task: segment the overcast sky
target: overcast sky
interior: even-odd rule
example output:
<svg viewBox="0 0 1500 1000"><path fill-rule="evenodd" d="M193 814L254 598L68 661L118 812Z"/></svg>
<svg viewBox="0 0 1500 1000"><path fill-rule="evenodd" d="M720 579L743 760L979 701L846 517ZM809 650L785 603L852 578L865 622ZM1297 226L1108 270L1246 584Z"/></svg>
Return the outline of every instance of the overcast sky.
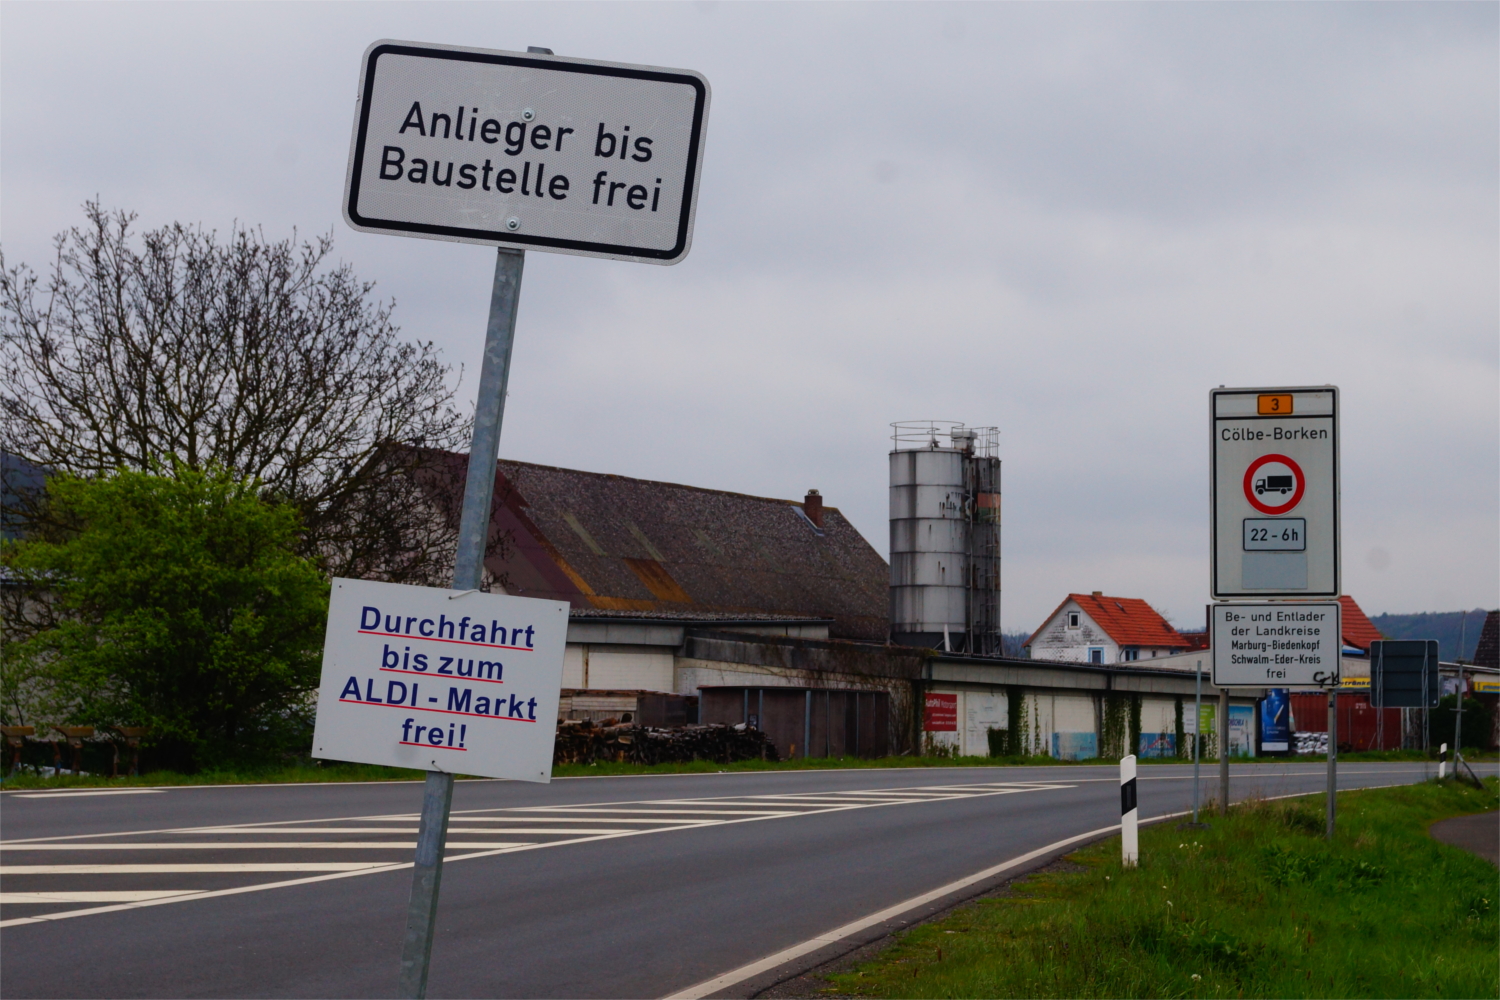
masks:
<svg viewBox="0 0 1500 1000"><path fill-rule="evenodd" d="M0 235L7 262L46 265L51 235L79 221L86 198L140 213L141 223L261 224L269 237L334 232L337 254L394 300L406 335L436 341L474 391L494 256L487 248L350 232L339 215L360 55L373 39L392 38L513 50L541 44L563 55L700 70L714 88L693 251L673 268L529 253L501 454L516 459L791 499L816 486L885 554L889 422L932 417L1000 427L1005 479L1004 626L1030 630L1071 590L1146 598L1183 628L1200 624L1208 594L1208 389L1220 385L1339 384L1343 393L1345 587L1370 614L1500 605L1500 148L1497 4L400 4L94 4L9 2L0 7Z"/></svg>

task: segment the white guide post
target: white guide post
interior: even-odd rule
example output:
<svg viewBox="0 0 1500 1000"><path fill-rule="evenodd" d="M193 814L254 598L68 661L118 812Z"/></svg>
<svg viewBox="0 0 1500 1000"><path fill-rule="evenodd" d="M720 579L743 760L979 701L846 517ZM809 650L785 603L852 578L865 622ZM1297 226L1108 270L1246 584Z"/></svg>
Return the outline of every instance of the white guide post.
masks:
<svg viewBox="0 0 1500 1000"><path fill-rule="evenodd" d="M1136 772L1137 760L1136 755L1127 755L1121 759L1120 770L1122 853L1122 867L1131 868L1136 866L1139 858L1137 792Z"/></svg>
<svg viewBox="0 0 1500 1000"><path fill-rule="evenodd" d="M1443 742L1440 746L1440 759L1438 775L1439 780L1446 778L1448 744Z"/></svg>

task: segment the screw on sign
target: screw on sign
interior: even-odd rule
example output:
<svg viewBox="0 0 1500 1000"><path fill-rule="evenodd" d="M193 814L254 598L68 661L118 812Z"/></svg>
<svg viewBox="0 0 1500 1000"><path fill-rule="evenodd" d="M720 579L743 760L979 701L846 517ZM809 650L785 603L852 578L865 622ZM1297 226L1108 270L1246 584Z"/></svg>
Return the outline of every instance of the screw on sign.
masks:
<svg viewBox="0 0 1500 1000"><path fill-rule="evenodd" d="M1279 454L1268 454L1259 457L1249 465L1245 473L1243 485L1246 498L1254 508L1264 514L1277 515L1290 512L1301 502L1306 488L1306 477L1296 461L1287 456Z"/></svg>

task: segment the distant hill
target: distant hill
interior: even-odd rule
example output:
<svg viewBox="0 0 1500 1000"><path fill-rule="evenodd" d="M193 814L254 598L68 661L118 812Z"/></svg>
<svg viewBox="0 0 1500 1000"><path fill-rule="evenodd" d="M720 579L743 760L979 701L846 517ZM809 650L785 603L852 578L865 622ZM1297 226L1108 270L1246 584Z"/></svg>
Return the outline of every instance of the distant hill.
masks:
<svg viewBox="0 0 1500 1000"><path fill-rule="evenodd" d="M1466 612L1450 612L1403 614L1384 614L1371 617L1372 624L1388 639L1403 639L1438 640L1440 659L1451 663L1457 655L1468 662L1472 660L1486 612L1484 608ZM1458 653L1461 632L1464 639L1464 650Z"/></svg>
<svg viewBox="0 0 1500 1000"><path fill-rule="evenodd" d="M1025 658L1024 644L1030 636L1029 632L1002 631L1002 655L1008 657Z"/></svg>

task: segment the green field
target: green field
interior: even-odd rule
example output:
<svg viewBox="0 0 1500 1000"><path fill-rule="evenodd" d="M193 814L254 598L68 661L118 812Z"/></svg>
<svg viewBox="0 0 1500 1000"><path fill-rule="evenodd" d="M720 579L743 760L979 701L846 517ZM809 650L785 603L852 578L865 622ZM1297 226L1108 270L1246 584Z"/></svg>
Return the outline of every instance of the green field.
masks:
<svg viewBox="0 0 1500 1000"><path fill-rule="evenodd" d="M1188 830L1171 821L1141 830L1141 866L1123 870L1118 837L1071 854L1072 869L1033 876L1004 894L985 898L902 935L873 960L831 978L829 993L882 997L1500 997L1500 879L1493 864L1429 838L1426 827L1441 818L1497 808L1500 786L1490 778L1484 791L1449 782L1340 793L1338 833L1332 845L1324 840L1321 798L1243 804L1205 830Z"/></svg>

